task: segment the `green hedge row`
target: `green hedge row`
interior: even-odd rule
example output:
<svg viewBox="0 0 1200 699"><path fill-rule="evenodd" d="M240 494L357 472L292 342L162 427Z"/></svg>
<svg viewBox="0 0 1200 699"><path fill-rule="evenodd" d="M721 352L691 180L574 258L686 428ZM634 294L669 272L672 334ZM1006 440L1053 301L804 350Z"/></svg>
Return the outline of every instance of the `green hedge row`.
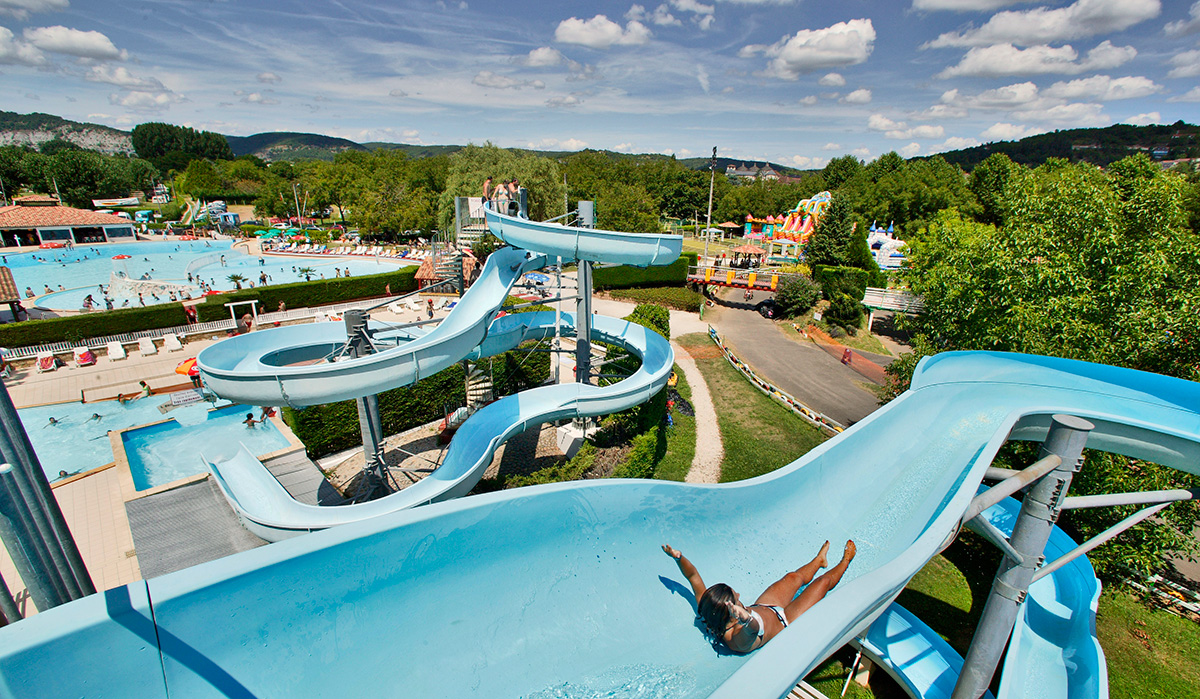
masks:
<svg viewBox="0 0 1200 699"><path fill-rule="evenodd" d="M182 325L188 323L181 304L163 304L154 306L115 310L39 320L31 320L0 325L0 347L21 347L61 341L76 342L91 338Z"/></svg>
<svg viewBox="0 0 1200 699"><path fill-rule="evenodd" d="M206 302L197 306L199 322L210 322L230 317L229 309L223 304L239 301L259 300L258 307L261 312L276 311L281 301L289 308L311 307L385 295L385 287L389 284L393 295L415 291L418 287L415 277L417 267L409 266L382 274L367 276L318 280L277 285L262 286L207 297Z"/></svg>
<svg viewBox="0 0 1200 699"><path fill-rule="evenodd" d="M395 434L443 418L446 410L452 410L465 404L465 381L461 364L456 364L413 385L382 392L377 396L384 435ZM284 407L283 419L303 443L310 457L315 458L362 445L356 402L351 400L299 409ZM550 353L526 353L516 350L482 361L482 367L490 368L494 380L493 393L497 398L543 384L550 375Z"/></svg>
<svg viewBox="0 0 1200 699"><path fill-rule="evenodd" d="M648 287L673 286L682 286L686 283L688 267L697 265L697 253L685 251L679 258L670 265L642 268L624 265L611 267L595 268L593 272L593 287L597 290Z"/></svg>
<svg viewBox="0 0 1200 699"><path fill-rule="evenodd" d="M864 297L870 275L868 271L859 268L851 267L817 265L813 272L813 277L820 285L825 299L833 300L840 294L844 294L857 301L861 301Z"/></svg>

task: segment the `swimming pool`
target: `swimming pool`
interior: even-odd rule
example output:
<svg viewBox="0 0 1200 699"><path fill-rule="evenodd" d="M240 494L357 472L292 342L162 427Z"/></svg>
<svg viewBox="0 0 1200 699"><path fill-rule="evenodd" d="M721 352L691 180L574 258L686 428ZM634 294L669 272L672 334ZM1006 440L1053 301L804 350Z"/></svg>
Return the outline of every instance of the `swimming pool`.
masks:
<svg viewBox="0 0 1200 699"><path fill-rule="evenodd" d="M114 460L108 433L170 419L181 428L200 428L194 431L204 437L200 442L208 454L208 444L229 443L236 449L238 439L250 431L240 421L250 409L244 406L225 406L215 412L231 411L238 418L235 428L209 419L212 406L203 402L177 407L165 413L159 407L170 404L169 395L155 395L148 398L132 401L123 405L115 401L102 401L91 403L65 403L18 409L18 413L48 479L52 481L60 479L60 470L73 474L97 468ZM283 448L288 440L270 423L253 431L277 435L282 444L256 454ZM202 472L197 451L193 451L191 458L185 460L191 474ZM173 439L176 435L163 435L162 439ZM49 423L52 416L58 424ZM268 446L279 443L273 440Z"/></svg>
<svg viewBox="0 0 1200 699"><path fill-rule="evenodd" d="M86 296L92 295L99 309L104 307L102 287L107 286L113 273L123 274L130 279L138 279L147 273L153 281L187 285L189 272L197 284L190 293L194 298L199 296L198 280L202 279L216 290L233 290L236 284L227 278L238 273L247 279L241 283L247 288L250 282L258 285L264 275L270 284L291 283L305 279L297 270L305 266L314 270L313 279L335 277L334 267L348 270L357 277L396 269L396 262L372 258L253 256L232 247L232 241L198 241L141 242L78 246L71 250L56 249L4 255L0 262L11 269L18 288L23 295L27 287L40 296L37 304L45 309L80 310ZM117 308L139 306L136 292L120 296L115 289L111 295ZM171 302L168 293L159 293L157 300L149 293L143 293L145 305Z"/></svg>
<svg viewBox="0 0 1200 699"><path fill-rule="evenodd" d="M242 422L250 408L236 405L207 412L205 420L200 424L184 425L174 420L125 432L121 435L135 488L140 491L167 484L185 477L205 472L202 456L214 461L226 460L236 454L243 443L252 454L261 455L282 449L289 445L288 439L269 421L249 428Z"/></svg>

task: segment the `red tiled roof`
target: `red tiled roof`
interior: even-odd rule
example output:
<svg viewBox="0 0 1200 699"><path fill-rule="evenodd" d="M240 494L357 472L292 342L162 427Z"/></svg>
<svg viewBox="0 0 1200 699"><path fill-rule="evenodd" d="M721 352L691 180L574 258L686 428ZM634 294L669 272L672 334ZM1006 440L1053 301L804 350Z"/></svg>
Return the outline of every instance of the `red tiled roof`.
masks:
<svg viewBox="0 0 1200 699"><path fill-rule="evenodd" d="M48 195L36 194L15 197L13 201L20 204L29 205L37 205L52 204L56 205L59 203L56 197Z"/></svg>
<svg viewBox="0 0 1200 699"><path fill-rule="evenodd" d="M59 227L120 225L118 224L132 225L131 221L115 215L98 213L93 211L61 206L37 206L13 205L0 208L0 229L21 229Z"/></svg>

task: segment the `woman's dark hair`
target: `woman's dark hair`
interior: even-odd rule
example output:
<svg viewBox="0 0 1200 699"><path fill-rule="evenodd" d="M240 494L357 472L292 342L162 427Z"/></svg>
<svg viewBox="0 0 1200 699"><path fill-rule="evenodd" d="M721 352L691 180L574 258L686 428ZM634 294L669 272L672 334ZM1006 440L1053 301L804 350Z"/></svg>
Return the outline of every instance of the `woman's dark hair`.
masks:
<svg viewBox="0 0 1200 699"><path fill-rule="evenodd" d="M731 610L736 601L734 590L726 584L718 583L709 587L702 595L697 604L698 614L708 628L711 634L718 639L722 639L725 631L729 624L732 615Z"/></svg>

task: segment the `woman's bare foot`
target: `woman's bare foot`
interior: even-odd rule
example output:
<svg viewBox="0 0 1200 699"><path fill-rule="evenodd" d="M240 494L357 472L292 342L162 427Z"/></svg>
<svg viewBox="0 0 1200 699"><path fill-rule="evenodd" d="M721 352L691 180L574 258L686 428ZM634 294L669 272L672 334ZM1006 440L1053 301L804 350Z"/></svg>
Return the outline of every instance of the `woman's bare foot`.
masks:
<svg viewBox="0 0 1200 699"><path fill-rule="evenodd" d="M818 568L822 569L828 567L828 559L827 555L830 547L830 543L827 539L814 559L814 561L818 563Z"/></svg>
<svg viewBox="0 0 1200 699"><path fill-rule="evenodd" d="M845 546L842 561L848 563L856 556L856 546L853 540L848 540Z"/></svg>

